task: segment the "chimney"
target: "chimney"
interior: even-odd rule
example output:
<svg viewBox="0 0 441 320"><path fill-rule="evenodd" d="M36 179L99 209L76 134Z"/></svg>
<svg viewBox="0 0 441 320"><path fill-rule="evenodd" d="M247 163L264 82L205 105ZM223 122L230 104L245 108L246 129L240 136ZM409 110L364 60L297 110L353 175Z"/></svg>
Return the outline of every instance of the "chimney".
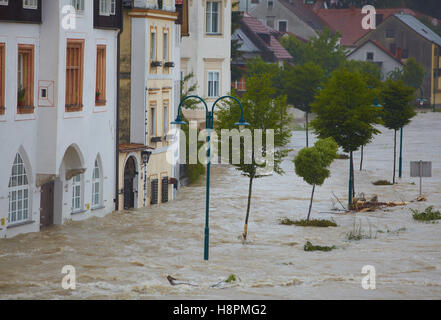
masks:
<svg viewBox="0 0 441 320"><path fill-rule="evenodd" d="M397 48L396 57L399 61L400 60L402 59L402 48Z"/></svg>

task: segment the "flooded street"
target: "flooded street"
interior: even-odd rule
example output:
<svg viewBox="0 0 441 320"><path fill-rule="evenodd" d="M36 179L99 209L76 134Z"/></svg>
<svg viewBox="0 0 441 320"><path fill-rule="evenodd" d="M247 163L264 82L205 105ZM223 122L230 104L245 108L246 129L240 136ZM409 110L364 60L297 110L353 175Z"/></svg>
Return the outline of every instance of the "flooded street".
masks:
<svg viewBox="0 0 441 320"><path fill-rule="evenodd" d="M128 212L115 212L104 217L52 227L41 232L0 240L0 299L297 299L441 299L441 224L428 224L414 221L409 208L423 209L432 204L438 211L441 206L441 114L428 112L418 115L404 131L403 177L396 186L375 186L370 182L381 179L392 180L393 131L381 128L382 134L365 148L364 171L358 171L360 152L355 153L355 171L356 192L364 192L367 198L377 194L380 201L411 201L419 195L419 179L409 177L409 160L432 160L432 178L423 178L423 192L427 197L427 202L413 202L404 207L395 207L370 213L344 214L331 213L333 191L346 206L349 160L336 160L331 167L332 175L323 186L316 188L311 217L333 219L339 226L334 228L297 227L280 225L278 220L285 217L293 219L306 217L311 187L295 175L292 160L295 154L305 143L305 132L295 131L289 147L295 149L283 163L285 176L275 175L255 180L248 233L249 241L244 245L239 238L242 232L248 193L248 180L232 167L213 166L211 179L210 238L210 261L203 261L203 244L205 217L205 179L201 180L197 185L181 189L176 200L166 204ZM60 271L64 265L73 265L76 270L77 281L75 290L64 290L61 286L63 275ZM376 270L376 290L364 290L361 285L362 275L361 270L364 265L373 265ZM361 224L364 231L373 238L349 242L345 235L353 229L354 223ZM338 248L329 252L305 252L302 247L308 239L315 245L334 245ZM215 288L209 287L226 278L231 274L236 274L238 281ZM166 279L167 275L196 285L171 286Z"/></svg>

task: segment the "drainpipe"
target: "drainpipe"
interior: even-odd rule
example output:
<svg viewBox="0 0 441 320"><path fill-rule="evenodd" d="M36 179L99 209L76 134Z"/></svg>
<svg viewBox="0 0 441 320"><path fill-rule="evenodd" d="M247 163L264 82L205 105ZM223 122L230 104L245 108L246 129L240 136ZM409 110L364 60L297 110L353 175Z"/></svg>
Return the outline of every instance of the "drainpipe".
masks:
<svg viewBox="0 0 441 320"><path fill-rule="evenodd" d="M116 117L116 121L115 144L116 142L115 151L115 211L118 211L119 207L119 130L120 108L120 36L123 31L123 9L121 4L120 13L120 29L118 30L117 41L117 86Z"/></svg>

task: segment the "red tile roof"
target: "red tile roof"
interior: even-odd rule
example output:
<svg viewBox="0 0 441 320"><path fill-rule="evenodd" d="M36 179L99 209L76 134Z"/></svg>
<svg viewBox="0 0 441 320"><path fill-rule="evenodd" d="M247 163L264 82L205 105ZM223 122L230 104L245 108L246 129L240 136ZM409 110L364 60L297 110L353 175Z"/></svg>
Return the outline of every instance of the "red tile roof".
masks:
<svg viewBox="0 0 441 320"><path fill-rule="evenodd" d="M365 15L361 13L361 8L351 8L347 9L317 9L315 13L328 23L335 30L339 31L342 35L341 42L341 46L354 46L354 43L371 30L364 30L361 24L362 20ZM421 14L407 8L396 8L392 9L377 9L376 14L383 14L383 21L391 15L398 13L402 13L409 14L413 16L421 16Z"/></svg>
<svg viewBox="0 0 441 320"><path fill-rule="evenodd" d="M259 48L267 50L272 52L276 60L291 60L292 56L288 52L277 40L275 36L281 35L281 33L273 29L266 26L256 18L244 13L240 23L244 26L254 35L250 40L257 42L256 44ZM265 41L265 38L269 39L269 42Z"/></svg>

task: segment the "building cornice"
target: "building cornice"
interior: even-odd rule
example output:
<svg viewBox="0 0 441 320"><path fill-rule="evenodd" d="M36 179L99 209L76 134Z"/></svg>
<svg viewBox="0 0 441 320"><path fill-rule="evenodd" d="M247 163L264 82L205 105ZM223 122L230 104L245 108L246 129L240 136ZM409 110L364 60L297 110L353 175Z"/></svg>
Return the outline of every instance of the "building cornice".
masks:
<svg viewBox="0 0 441 320"><path fill-rule="evenodd" d="M176 12L172 12L160 10L150 9L143 9L138 8L130 10L129 15L130 17L135 18L148 18L164 20L174 21L178 19L178 13Z"/></svg>

